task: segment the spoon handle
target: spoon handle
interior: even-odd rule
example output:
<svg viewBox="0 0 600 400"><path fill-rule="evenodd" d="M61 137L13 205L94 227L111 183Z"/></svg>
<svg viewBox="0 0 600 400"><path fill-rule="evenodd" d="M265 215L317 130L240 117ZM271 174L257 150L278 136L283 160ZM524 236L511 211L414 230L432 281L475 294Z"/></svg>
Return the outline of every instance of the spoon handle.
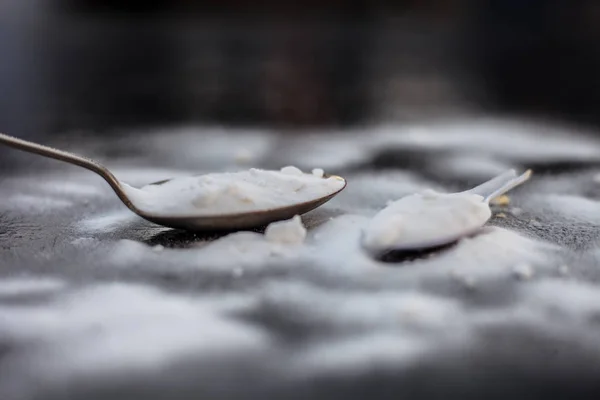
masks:
<svg viewBox="0 0 600 400"><path fill-rule="evenodd" d="M502 195L515 187L520 185L529 179L532 173L531 169L526 171L526 172L519 176L507 182L502 186L493 192L489 194L484 198L484 202L489 203L493 199Z"/></svg>
<svg viewBox="0 0 600 400"><path fill-rule="evenodd" d="M116 177L104 166L93 160L68 152L28 141L4 134L0 132L0 143L24 151L76 165L87 169L98 174L108 183L118 196L127 206L131 208L131 202L123 191L120 183Z"/></svg>
<svg viewBox="0 0 600 400"><path fill-rule="evenodd" d="M480 195L486 197L495 192L496 190L512 180L517 177L516 171L514 169L510 169L499 175L471 189L465 191L462 193L468 193Z"/></svg>

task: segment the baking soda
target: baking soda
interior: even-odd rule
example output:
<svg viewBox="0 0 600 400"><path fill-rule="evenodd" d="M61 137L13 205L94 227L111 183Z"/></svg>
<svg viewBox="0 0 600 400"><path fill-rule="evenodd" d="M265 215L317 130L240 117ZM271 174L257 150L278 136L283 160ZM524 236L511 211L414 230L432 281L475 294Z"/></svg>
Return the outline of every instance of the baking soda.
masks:
<svg viewBox="0 0 600 400"><path fill-rule="evenodd" d="M429 190L424 192L405 197L392 203L382 210L372 219L364 233L363 244L368 250L377 251L393 248L414 248L429 247L444 244L480 229L491 216L491 210L480 195L465 193L444 194Z"/></svg>
<svg viewBox="0 0 600 400"><path fill-rule="evenodd" d="M162 184L153 184L137 189L123 183L125 191L135 206L144 212L157 215L180 216L209 216L261 211L290 206L311 201L334 194L343 188L345 183L343 179L338 177L323 178L312 174L305 174L296 167L288 166L278 171L254 169L231 173L214 173L198 176L177 178Z"/></svg>

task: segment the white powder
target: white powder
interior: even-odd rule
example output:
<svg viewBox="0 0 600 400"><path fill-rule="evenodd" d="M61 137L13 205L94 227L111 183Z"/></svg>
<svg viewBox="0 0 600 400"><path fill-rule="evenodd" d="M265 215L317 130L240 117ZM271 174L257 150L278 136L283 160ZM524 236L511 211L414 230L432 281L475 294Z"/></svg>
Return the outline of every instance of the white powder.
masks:
<svg viewBox="0 0 600 400"><path fill-rule="evenodd" d="M274 222L268 225L265 231L265 237L267 241L272 242L291 244L299 244L303 242L308 232L302 223L300 216L296 215L291 219L283 221Z"/></svg>
<svg viewBox="0 0 600 400"><path fill-rule="evenodd" d="M115 231L122 228L130 226L142 219L127 210L122 209L117 211L87 218L78 223L78 230L88 233L101 233Z"/></svg>
<svg viewBox="0 0 600 400"><path fill-rule="evenodd" d="M569 275L570 271L570 269L568 265L561 265L560 267L559 265L558 271L560 275L565 276Z"/></svg>
<svg viewBox="0 0 600 400"><path fill-rule="evenodd" d="M534 272L532 267L528 264L522 263L515 265L513 268L513 275L519 279L525 280L529 279L533 276Z"/></svg>
<svg viewBox="0 0 600 400"><path fill-rule="evenodd" d="M474 289L476 285L476 280L471 276L464 276L461 282L467 289Z"/></svg>
<svg viewBox="0 0 600 400"><path fill-rule="evenodd" d="M443 194L429 190L422 193L407 196L394 202L376 214L365 230L362 244L369 250L378 251L394 248L398 249L428 247L445 244L467 234L473 233L483 226L491 216L490 207L483 201L483 197L475 194L465 193Z"/></svg>
<svg viewBox="0 0 600 400"><path fill-rule="evenodd" d="M288 175L291 175L300 176L303 174L301 170L298 168L294 166L286 166L281 169L281 173Z"/></svg>
<svg viewBox="0 0 600 400"><path fill-rule="evenodd" d="M324 176L324 170L320 168L316 168L312 170L312 173L313 175L318 177L321 178Z"/></svg>
<svg viewBox="0 0 600 400"><path fill-rule="evenodd" d="M141 210L149 213L173 216L232 214L265 210L289 206L310 201L336 193L344 187L345 181L338 177L323 178L304 173L296 167L289 166L277 171L253 169L231 173L215 173L198 176L177 178L160 185L149 185L136 189L124 184L124 188L134 204Z"/></svg>
<svg viewBox="0 0 600 400"><path fill-rule="evenodd" d="M45 294L57 291L67 286L67 283L59 279L48 277L33 278L23 277L17 277L13 278L8 278L0 279L0 298L21 295L26 295Z"/></svg>
<svg viewBox="0 0 600 400"><path fill-rule="evenodd" d="M523 210L522 209L517 207L513 207L510 211L511 211L512 215L517 216L519 216L523 214Z"/></svg>
<svg viewBox="0 0 600 400"><path fill-rule="evenodd" d="M235 279L236 278L242 277L244 273L244 269L240 267L238 267L234 269L233 268L232 275Z"/></svg>
<svg viewBox="0 0 600 400"><path fill-rule="evenodd" d="M57 198L53 196L44 196L24 194L15 194L7 198L4 204L21 210L25 210L29 212L45 212L53 210L69 209L74 205L73 201L65 199Z"/></svg>
<svg viewBox="0 0 600 400"><path fill-rule="evenodd" d="M457 270L456 269L452 269L449 273L452 279L453 279L461 284L468 289L474 289L476 285L476 280L473 276L469 275L465 275Z"/></svg>

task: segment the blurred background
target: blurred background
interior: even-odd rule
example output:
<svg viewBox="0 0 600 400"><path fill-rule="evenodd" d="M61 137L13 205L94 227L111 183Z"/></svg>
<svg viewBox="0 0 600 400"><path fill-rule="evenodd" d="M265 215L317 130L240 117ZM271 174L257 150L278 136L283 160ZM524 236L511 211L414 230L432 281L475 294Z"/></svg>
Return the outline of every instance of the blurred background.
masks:
<svg viewBox="0 0 600 400"><path fill-rule="evenodd" d="M398 122L452 115L499 114L556 118L590 124L600 123L600 5L597 0L508 0L340 1L266 2L166 0L158 1L95 0L0 0L0 130L20 136L72 131L110 132L114 128L194 123L233 126L266 126L288 131L313 127L340 127L385 122Z"/></svg>

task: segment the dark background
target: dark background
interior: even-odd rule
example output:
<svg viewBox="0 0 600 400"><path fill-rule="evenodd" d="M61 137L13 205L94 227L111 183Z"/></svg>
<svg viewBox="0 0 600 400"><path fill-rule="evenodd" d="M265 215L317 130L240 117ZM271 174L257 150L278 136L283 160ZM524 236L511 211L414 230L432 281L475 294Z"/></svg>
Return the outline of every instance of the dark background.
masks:
<svg viewBox="0 0 600 400"><path fill-rule="evenodd" d="M430 118L452 114L505 113L567 119L581 123L598 124L600 99L600 5L597 1L505 0L466 0L318 2L238 2L153 1L149 2L84 0L1 0L0 5L0 130L19 136L75 131L111 132L114 128L187 123L270 126L282 129L349 125Z"/></svg>
<svg viewBox="0 0 600 400"><path fill-rule="evenodd" d="M377 398L459 398L464 399L599 398L600 253L600 141L586 134L598 132L600 1L476 0L325 2L253 2L0 0L0 131L53 145L99 160L124 181L138 187L164 178L240 167L235 158L239 149L256 153L247 164L271 169L294 164L305 169L319 167L348 178L349 185L336 199L302 218L312 236L309 261L267 259L245 260L240 252L207 248L228 249L240 238L170 230L144 221L130 214L99 177L77 168L0 146L0 282L9 288L14 279L34 288L47 277L65 284L46 296L33 291L0 297L0 400L102 399ZM535 170L533 180L510 194L510 205L493 208L494 216L481 235L420 260L398 260L381 263L361 257L358 241L362 223L391 200L428 187L448 191L465 190L508 168ZM250 355L233 350L208 359L179 333L201 334L213 318L172 311L171 304L189 305L190 298L212 302L215 315L264 332L270 339ZM252 304L225 316L222 305L235 295L249 296ZM415 359L403 351L420 336L433 352ZM342 362L308 363L298 374L296 358L321 353ZM513 276L515 265L535 266L534 276L526 281ZM398 319L400 305L411 304L413 291L418 301L407 322ZM228 335L213 334L205 344L221 349ZM521 116L543 120L532 125ZM218 124L239 129L214 129Z"/></svg>

